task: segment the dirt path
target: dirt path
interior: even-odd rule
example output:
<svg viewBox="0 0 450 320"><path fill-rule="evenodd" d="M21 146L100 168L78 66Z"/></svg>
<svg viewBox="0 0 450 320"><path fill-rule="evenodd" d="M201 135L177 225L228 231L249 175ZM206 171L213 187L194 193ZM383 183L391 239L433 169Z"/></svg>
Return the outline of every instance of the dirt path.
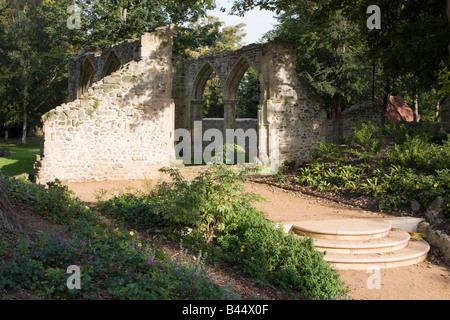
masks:
<svg viewBox="0 0 450 320"><path fill-rule="evenodd" d="M411 266L381 270L380 275L380 288L369 289L368 282L371 275L365 271L340 271L341 277L351 291L350 295L353 299L362 300L450 300L450 268L441 262L438 255L432 250L424 262ZM271 220L280 222L350 218L382 217L387 215L363 211L359 209L339 205L333 202L258 183L248 182L246 186L247 191L259 194L267 200L256 204L266 215ZM67 186L84 202L96 202L96 195L101 194L101 190L107 191L104 198L123 192L142 191L148 191L149 181L110 181L104 182L71 183Z"/></svg>

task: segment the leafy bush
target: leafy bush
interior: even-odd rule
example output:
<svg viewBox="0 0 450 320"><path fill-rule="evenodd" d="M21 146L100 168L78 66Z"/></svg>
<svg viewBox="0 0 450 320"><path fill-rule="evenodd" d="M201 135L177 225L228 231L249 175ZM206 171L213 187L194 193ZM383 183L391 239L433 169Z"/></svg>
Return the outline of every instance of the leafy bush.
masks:
<svg viewBox="0 0 450 320"><path fill-rule="evenodd" d="M34 260L27 256L20 255L16 255L9 261L1 266L0 273L0 289L14 289L18 290L27 289L35 289L37 281L43 276L44 270L43 264L41 262Z"/></svg>
<svg viewBox="0 0 450 320"><path fill-rule="evenodd" d="M331 160L344 160L342 159L346 157L344 150L339 146L332 143L320 142L318 142L314 144L314 148L311 154L311 158L316 160L320 158Z"/></svg>
<svg viewBox="0 0 450 320"><path fill-rule="evenodd" d="M60 181L49 182L46 186L33 183L28 181L24 181L17 179L3 177L2 181L10 201L15 202L27 203L34 206L35 210L40 214L55 223L64 225L68 221L80 220L94 225L100 221L100 217L82 202L72 196L72 193L68 190L67 186L63 186Z"/></svg>
<svg viewBox="0 0 450 320"><path fill-rule="evenodd" d="M300 168L297 175L294 179L296 183L307 186L315 186L318 191L332 190L336 191L338 189L345 190L351 192L357 191L357 181L361 178L362 172L360 168L350 165L343 165L339 162L323 163L314 161L304 167Z"/></svg>
<svg viewBox="0 0 450 320"><path fill-rule="evenodd" d="M446 141L441 145L428 142L420 137L414 137L410 138L406 138L405 142L401 144L396 144L388 149L386 156L388 163L398 165L406 168L410 167L428 173L433 174L436 170L445 169L450 169L450 163L449 159L450 153L450 141Z"/></svg>
<svg viewBox="0 0 450 320"><path fill-rule="evenodd" d="M13 255L7 250L10 245L4 244L3 252L8 255L7 259L0 252L0 289L34 290L39 296L52 299L79 299L83 298L94 299L98 297L116 299L226 299L230 297L239 298L227 288L223 288L212 282L206 271L197 265L189 264L178 265L179 261L170 261L163 250L155 248L152 243L139 239L136 233L118 227L114 228L100 220L100 216L93 212L77 199L71 197L66 188L57 182L44 187L13 179L5 179L5 187L12 200L33 204L45 217L62 224L61 231L42 235L39 241L34 241L32 246L25 239L14 250ZM161 222L160 216L153 214L150 200L141 207L142 201L136 197L127 195L109 207L117 210L117 214L126 212L126 207L136 210L124 219L134 223L150 220ZM66 271L69 265L81 266L81 290L67 289L66 282L69 276Z"/></svg>
<svg viewBox="0 0 450 320"><path fill-rule="evenodd" d="M260 280L268 279L274 284L306 296L322 298L337 297L342 292L342 284L338 279L338 273L325 262L321 253L315 250L310 239L297 239L292 235L286 236L284 232L262 217L261 213L254 208L253 201L258 200L257 196L244 191L245 174L254 169L250 168L239 170L220 164L214 164L191 181L185 180L176 169L168 169L162 170L171 175L173 181L159 184L150 196L136 197L127 194L120 199L109 200L109 205L103 207L117 211L117 215L125 217L129 215L126 211L150 202L158 208L172 230L178 230L180 226L191 227L189 235L182 236L184 240L195 239L197 248L202 247L203 242L220 249L212 251L216 259L234 266L244 273ZM183 276L182 281L175 274L160 274L155 279L164 292L151 291L148 283L141 283L139 279L117 282L124 284L119 287L112 285L114 294L121 296L134 295L143 290L149 294L162 294L162 297L172 296L173 292L185 292L187 296L182 295L178 298L187 298L192 295L221 297L222 293L205 281L199 276L205 272L194 268L185 272L180 262L170 268L176 273L181 272ZM282 271L289 265L297 271L288 275ZM125 283L136 283L132 287ZM116 204L125 204L123 207ZM145 216L145 212L139 213Z"/></svg>
<svg viewBox="0 0 450 320"><path fill-rule="evenodd" d="M369 122L370 123L363 123L353 128L352 136L356 144L360 146L366 151L375 152L379 150L381 146L381 142L378 137L380 131L373 124Z"/></svg>
<svg viewBox="0 0 450 320"><path fill-rule="evenodd" d="M387 193L380 201L380 209L397 209L409 205L412 200L416 200L424 206L429 206L437 197L442 197L444 201L444 205L443 209L444 215L450 218L450 169L437 170L435 175L416 174L411 168L406 168L393 167L394 169L384 176L384 187Z"/></svg>
<svg viewBox="0 0 450 320"><path fill-rule="evenodd" d="M267 220L254 208L245 216L236 217L227 227L223 233L218 239L218 244L223 248L225 260L239 270L244 273L262 281L269 281L285 290L294 291L305 296L323 299L340 297L344 293L338 272L329 265L323 258L323 254L316 250L313 245L312 238L297 238L292 234L286 236L282 228L277 228L274 223Z"/></svg>
<svg viewBox="0 0 450 320"><path fill-rule="evenodd" d="M127 225L135 227L155 227L153 228L167 227L169 223L167 219L164 215L164 212L161 208L160 202L158 198L151 195L140 196L129 193L117 196L107 201L102 201L97 204L100 211L105 213L110 217L119 221L125 222Z"/></svg>
<svg viewBox="0 0 450 320"><path fill-rule="evenodd" d="M243 214L252 207L253 201L262 199L255 194L245 192L244 183L246 174L256 171L256 167L245 167L241 170L233 169L229 169L225 164L215 164L203 171L192 181L185 180L177 169L162 169L163 172L169 173L173 180L171 183L163 183L158 186L157 195L164 200L164 205L165 215L171 224L193 227L197 231L201 233L206 243L213 241L217 234L236 216Z"/></svg>

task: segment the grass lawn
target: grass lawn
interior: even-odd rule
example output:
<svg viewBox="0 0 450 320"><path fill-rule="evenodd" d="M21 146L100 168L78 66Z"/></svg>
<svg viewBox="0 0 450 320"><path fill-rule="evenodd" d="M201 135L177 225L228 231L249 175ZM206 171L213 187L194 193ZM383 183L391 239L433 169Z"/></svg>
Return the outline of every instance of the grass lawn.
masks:
<svg viewBox="0 0 450 320"><path fill-rule="evenodd" d="M22 146L20 138L15 138L13 139L9 139L9 143L6 143L2 140L0 143L0 148L8 148L11 155L10 157L0 157L0 171L6 176L15 176L24 173L33 174L34 172L33 165L35 161L35 155L39 154L40 150L40 138L35 138L27 139L27 144Z"/></svg>

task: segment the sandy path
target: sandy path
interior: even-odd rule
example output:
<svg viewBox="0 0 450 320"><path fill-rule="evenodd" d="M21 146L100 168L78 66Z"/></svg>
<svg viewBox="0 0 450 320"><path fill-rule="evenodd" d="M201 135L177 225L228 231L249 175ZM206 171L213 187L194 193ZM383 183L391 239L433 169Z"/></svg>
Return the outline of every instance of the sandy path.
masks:
<svg viewBox="0 0 450 320"><path fill-rule="evenodd" d="M425 262L405 267L381 270L379 275L380 283L379 288L369 289L373 274L364 271L340 271L341 277L351 291L350 295L353 299L364 300L450 300L450 268L436 261L432 252ZM272 186L249 182L246 186L247 191L257 193L264 197L267 201L256 204L271 220L281 222L308 220L315 220L349 218L385 217L379 213L367 212L347 206L341 206L329 201L291 192ZM123 192L144 191L149 191L149 181L119 181L72 183L68 184L69 189L73 191L77 197L86 202L95 202L100 190L108 190L104 198Z"/></svg>

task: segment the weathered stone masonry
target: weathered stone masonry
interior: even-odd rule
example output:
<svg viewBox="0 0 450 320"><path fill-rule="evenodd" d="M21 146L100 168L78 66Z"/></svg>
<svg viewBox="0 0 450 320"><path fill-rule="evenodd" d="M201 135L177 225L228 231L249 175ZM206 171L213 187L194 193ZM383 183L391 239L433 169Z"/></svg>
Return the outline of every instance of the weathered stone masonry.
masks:
<svg viewBox="0 0 450 320"><path fill-rule="evenodd" d="M172 40L176 33L176 27L171 25L159 28L136 39L124 41L100 52L87 48L73 56L69 61L69 92L71 102L58 107L43 116L44 130L44 141L40 156L35 164L38 182L43 183L57 178L64 181L108 180L154 178L158 175L157 168L170 165L174 159L174 128L183 128L192 130L194 121L202 121L203 92L207 79L213 71L218 75L224 94L225 111L223 121L204 121L205 127L218 126L221 130L241 127L256 127L258 131L258 156L260 161L268 165L280 164L285 160L295 160L299 163L308 159L308 153L315 141L324 141L327 135L328 121L320 100L296 74L296 54L292 43L281 40L273 40L263 44L253 44L235 51L194 59L184 59L172 56ZM250 66L259 74L261 92L258 119L245 121L235 119L238 87L242 77Z"/></svg>
<svg viewBox="0 0 450 320"><path fill-rule="evenodd" d="M43 116L44 130L44 144L40 159L36 163L38 182L47 182L57 178L63 181L108 180L153 178L159 167L168 163L172 149L172 139L174 104L171 98L171 85L172 71L171 66L172 36L176 33L171 26L133 40L122 42L100 53L86 52L77 54L69 61L70 86L70 95L73 101L58 107ZM84 71L87 63L91 62L97 82L87 86L79 81L76 70ZM107 73L111 75L98 79ZM79 85L84 86L83 93ZM116 65L114 70L112 60ZM105 71L104 66L110 69Z"/></svg>

